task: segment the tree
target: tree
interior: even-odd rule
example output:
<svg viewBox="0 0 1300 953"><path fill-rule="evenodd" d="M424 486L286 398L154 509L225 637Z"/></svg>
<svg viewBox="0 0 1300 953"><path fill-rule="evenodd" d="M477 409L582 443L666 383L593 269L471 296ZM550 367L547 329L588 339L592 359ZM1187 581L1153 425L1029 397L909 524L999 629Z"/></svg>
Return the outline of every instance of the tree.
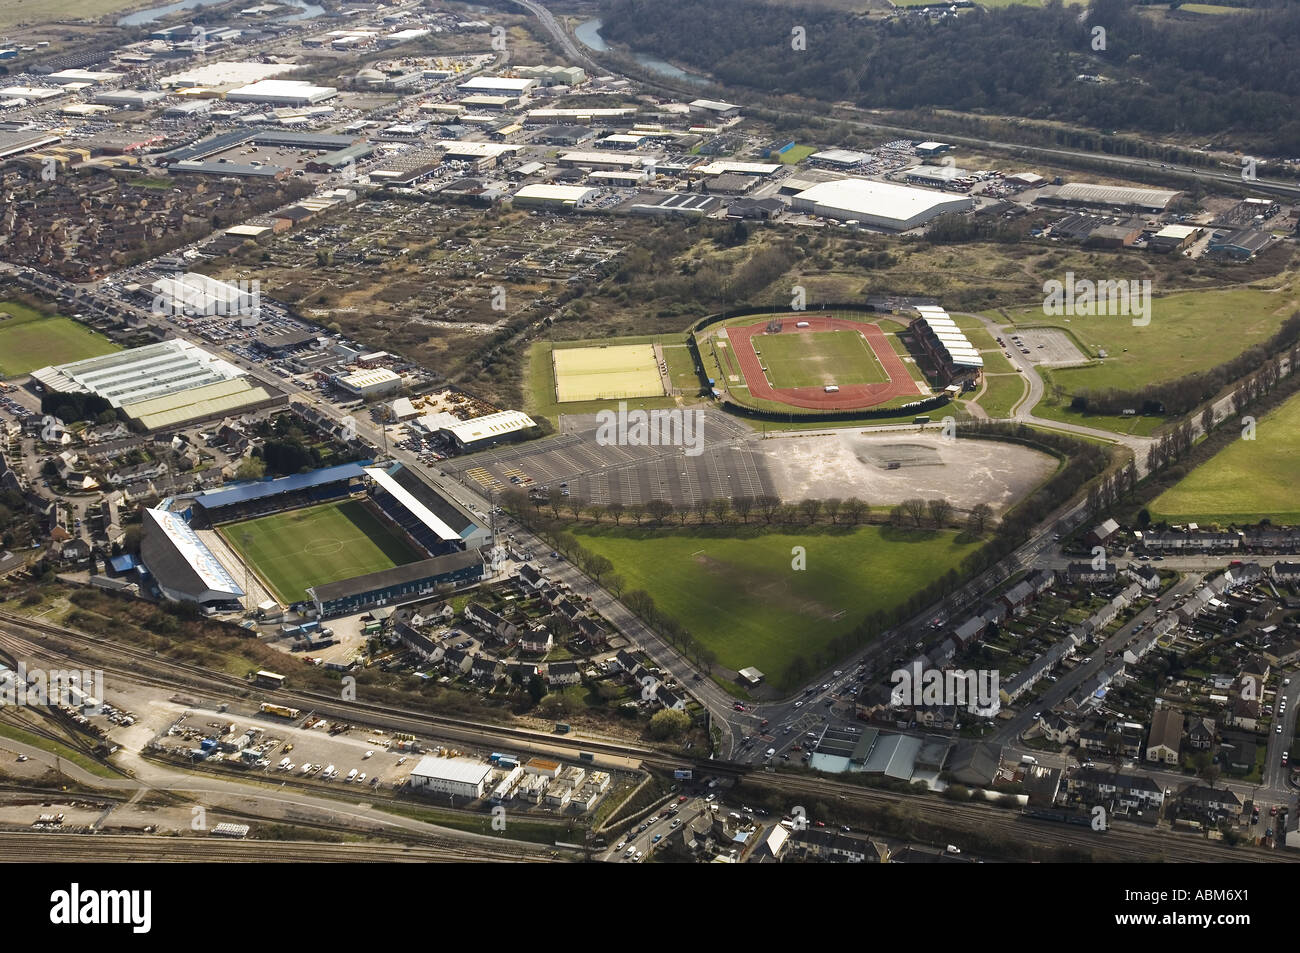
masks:
<svg viewBox="0 0 1300 953"><path fill-rule="evenodd" d="M691 727L691 717L681 710L664 708L651 717L649 725L649 735L656 740L666 740L678 738Z"/></svg>
<svg viewBox="0 0 1300 953"><path fill-rule="evenodd" d="M780 511L781 506L781 502L778 497L771 495L762 495L756 498L755 502L760 514L767 524L771 524Z"/></svg>
<svg viewBox="0 0 1300 953"><path fill-rule="evenodd" d="M709 505L713 516L716 522L720 524L726 523L730 505L729 501L725 498L717 498L710 501Z"/></svg>
<svg viewBox="0 0 1300 953"><path fill-rule="evenodd" d="M734 499L731 505L733 510L742 518L742 522L747 524L749 515L754 509L755 502L752 498L745 496Z"/></svg>
<svg viewBox="0 0 1300 953"><path fill-rule="evenodd" d="M704 498L700 498L693 504L693 508L696 514L699 525L703 525L707 520L710 510L711 501Z"/></svg>
<svg viewBox="0 0 1300 953"><path fill-rule="evenodd" d="M833 497L824 500L824 508L830 521L833 525L837 523L837 516L843 502L838 498Z"/></svg>
<svg viewBox="0 0 1300 953"><path fill-rule="evenodd" d="M911 498L903 501L901 505L904 513L913 521L916 527L920 527L922 524L926 515L927 505L925 500L921 498Z"/></svg>
<svg viewBox="0 0 1300 953"><path fill-rule="evenodd" d="M987 503L980 503L971 509L967 521L967 528L970 533L977 536L983 535L992 516L992 509Z"/></svg>
<svg viewBox="0 0 1300 953"><path fill-rule="evenodd" d="M619 596L626 583L624 577L615 573L610 573L603 579L603 586L617 597Z"/></svg>
<svg viewBox="0 0 1300 953"><path fill-rule="evenodd" d="M614 567L612 561L600 554L592 554L587 561L586 570L597 582L600 582L602 575L611 571Z"/></svg>
<svg viewBox="0 0 1300 953"><path fill-rule="evenodd" d="M614 522L616 526L619 525L624 514L625 508L622 503L616 501L609 504L606 509L609 515Z"/></svg>
<svg viewBox="0 0 1300 953"><path fill-rule="evenodd" d="M534 705L540 702L543 697L547 694L547 688L545 683L538 675L534 675L529 678L527 688L529 694Z"/></svg>
<svg viewBox="0 0 1300 953"><path fill-rule="evenodd" d="M567 508L571 514L574 521L576 522L587 505L587 501L577 497L571 496L567 498Z"/></svg>
<svg viewBox="0 0 1300 953"><path fill-rule="evenodd" d="M861 523L869 509L868 504L856 497L850 497L843 502L843 506L847 518L855 525Z"/></svg>
<svg viewBox="0 0 1300 953"><path fill-rule="evenodd" d="M240 480L259 480L265 477L266 465L263 460L250 454L241 463L236 472L236 478Z"/></svg>
<svg viewBox="0 0 1300 953"><path fill-rule="evenodd" d="M646 507L646 513L655 521L656 525L662 525L667 518L674 512L674 507L672 503L666 500L660 499L654 499L647 502Z"/></svg>
<svg viewBox="0 0 1300 953"><path fill-rule="evenodd" d="M932 499L927 502L927 507L930 517L936 528L940 528L946 524L951 516L953 508L951 503L945 499Z"/></svg>
<svg viewBox="0 0 1300 953"><path fill-rule="evenodd" d="M635 524L639 526L646 514L646 508L640 504L631 504L626 507L627 515L634 520Z"/></svg>
<svg viewBox="0 0 1300 953"><path fill-rule="evenodd" d="M798 506L799 510L807 520L809 525L815 523L822 507L822 501L814 498L809 498L801 501Z"/></svg>
<svg viewBox="0 0 1300 953"><path fill-rule="evenodd" d="M551 510L553 518L558 519L560 507L564 501L564 497L559 488L553 487L548 489L547 494L547 504Z"/></svg>

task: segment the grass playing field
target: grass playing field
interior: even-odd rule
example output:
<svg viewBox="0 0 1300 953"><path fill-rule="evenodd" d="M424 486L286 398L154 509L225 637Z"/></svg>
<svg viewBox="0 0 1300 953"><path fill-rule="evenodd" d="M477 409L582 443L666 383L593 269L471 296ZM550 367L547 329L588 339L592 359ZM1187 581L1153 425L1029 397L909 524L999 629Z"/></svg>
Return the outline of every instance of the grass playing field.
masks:
<svg viewBox="0 0 1300 953"><path fill-rule="evenodd" d="M1044 317L1041 307L1008 312L1019 326L1048 325L1066 329L1085 350L1085 357L1095 357L1099 348L1108 353L1102 362L1085 367L1051 369L1045 372L1051 383L1060 383L1070 394L1080 390L1135 389L1149 383L1165 381L1212 368L1273 334L1282 322L1300 307L1300 295L1293 284L1278 291L1249 288L1181 293L1153 299L1149 325L1133 326L1131 317Z"/></svg>
<svg viewBox="0 0 1300 953"><path fill-rule="evenodd" d="M815 333L799 332L756 335L751 340L768 372L769 379L775 388L831 385L849 385L883 382L889 379L865 339L855 331L823 331Z"/></svg>
<svg viewBox="0 0 1300 953"><path fill-rule="evenodd" d="M565 348L556 348L551 352L555 370L557 402L564 402L663 396L664 390L653 348L650 344L625 344L608 346Z"/></svg>
<svg viewBox="0 0 1300 953"><path fill-rule="evenodd" d="M345 579L410 563L423 557L359 501L351 500L281 513L219 527L220 534L241 558L250 564L284 605L306 599L306 587Z"/></svg>
<svg viewBox="0 0 1300 953"><path fill-rule="evenodd" d="M54 363L61 364L110 353L120 349L113 342L67 317L44 314L18 302L0 300L0 314L8 314L8 318L0 318L0 375L7 377L17 376Z"/></svg>
<svg viewBox="0 0 1300 953"><path fill-rule="evenodd" d="M878 526L800 534L796 529L771 533L740 529L725 537L710 530L582 527L574 530L583 546L610 559L629 589L645 589L660 609L678 620L729 669L755 665L778 687L790 687L789 668L795 657L804 657L812 671L819 667L815 657L875 610L893 608L922 586L956 567L972 547L955 542L955 532L901 532ZM792 569L793 546L806 548L806 570Z"/></svg>
<svg viewBox="0 0 1300 953"><path fill-rule="evenodd" d="M1256 423L1255 440L1238 439L1153 501L1148 508L1154 519L1179 522L1194 521L1204 523L1254 522L1267 516L1276 523L1300 523L1300 498L1296 492L1297 461L1300 457L1300 396L1294 396Z"/></svg>

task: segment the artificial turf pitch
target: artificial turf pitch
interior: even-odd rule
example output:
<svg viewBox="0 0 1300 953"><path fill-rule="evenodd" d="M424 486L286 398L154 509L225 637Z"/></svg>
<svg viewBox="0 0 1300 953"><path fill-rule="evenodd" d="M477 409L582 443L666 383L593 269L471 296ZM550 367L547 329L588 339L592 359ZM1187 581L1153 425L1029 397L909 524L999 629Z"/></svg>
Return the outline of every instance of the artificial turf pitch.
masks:
<svg viewBox="0 0 1300 953"><path fill-rule="evenodd" d="M217 530L244 561L251 565L284 605L307 599L306 587L333 582L410 563L423 557L357 499L294 510L222 526Z"/></svg>

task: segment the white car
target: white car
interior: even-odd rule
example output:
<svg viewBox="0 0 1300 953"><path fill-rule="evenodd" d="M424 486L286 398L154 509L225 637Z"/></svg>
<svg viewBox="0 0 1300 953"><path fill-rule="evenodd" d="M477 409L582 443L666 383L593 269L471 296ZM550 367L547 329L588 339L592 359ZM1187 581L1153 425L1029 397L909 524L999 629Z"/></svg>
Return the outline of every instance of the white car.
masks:
<svg viewBox="0 0 1300 953"><path fill-rule="evenodd" d="M374 754L374 750L367 750L363 756L363 760L371 758Z"/></svg>

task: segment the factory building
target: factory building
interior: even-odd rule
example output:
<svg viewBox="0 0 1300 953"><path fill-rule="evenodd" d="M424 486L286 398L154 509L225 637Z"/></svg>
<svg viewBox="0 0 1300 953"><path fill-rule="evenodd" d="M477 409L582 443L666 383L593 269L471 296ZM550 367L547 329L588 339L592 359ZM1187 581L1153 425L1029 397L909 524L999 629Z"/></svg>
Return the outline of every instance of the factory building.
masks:
<svg viewBox="0 0 1300 953"><path fill-rule="evenodd" d="M965 211L974 207L974 201L968 197L949 196L934 192L863 179L841 179L817 184L794 195L792 205L794 210L843 221L854 221L867 226L896 231L901 231L917 227L941 214Z"/></svg>
<svg viewBox="0 0 1300 953"><path fill-rule="evenodd" d="M468 799L478 799L484 795L487 781L493 769L484 763L465 758L446 758L425 756L411 772L409 785L412 791L464 797Z"/></svg>
<svg viewBox="0 0 1300 953"><path fill-rule="evenodd" d="M385 368L375 368L343 374L334 378L335 384L364 400L396 393L402 386L401 376Z"/></svg>
<svg viewBox="0 0 1300 953"><path fill-rule="evenodd" d="M591 202L599 193L598 189L586 186L554 185L537 183L524 186L514 193L511 201L516 205L522 207L539 207L556 209L579 208Z"/></svg>
<svg viewBox="0 0 1300 953"><path fill-rule="evenodd" d="M1067 183L1058 187L1049 189L1035 201L1040 203L1057 205L1117 208L1126 211L1149 213L1163 213L1182 192L1096 185L1083 183Z"/></svg>
<svg viewBox="0 0 1300 953"><path fill-rule="evenodd" d="M514 439L537 425L528 415L519 411L507 410L464 421L446 424L439 429L451 439L458 450L467 452L485 449L504 441Z"/></svg>
<svg viewBox="0 0 1300 953"><path fill-rule="evenodd" d="M538 85L538 80L530 78L489 77L477 76L457 85L457 89L463 94L468 95L480 94L485 95L523 97L532 89Z"/></svg>
<svg viewBox="0 0 1300 953"><path fill-rule="evenodd" d="M226 101L256 103L283 106L308 106L337 97L337 88L317 86L308 82L292 80L265 79L230 90L226 95Z"/></svg>

